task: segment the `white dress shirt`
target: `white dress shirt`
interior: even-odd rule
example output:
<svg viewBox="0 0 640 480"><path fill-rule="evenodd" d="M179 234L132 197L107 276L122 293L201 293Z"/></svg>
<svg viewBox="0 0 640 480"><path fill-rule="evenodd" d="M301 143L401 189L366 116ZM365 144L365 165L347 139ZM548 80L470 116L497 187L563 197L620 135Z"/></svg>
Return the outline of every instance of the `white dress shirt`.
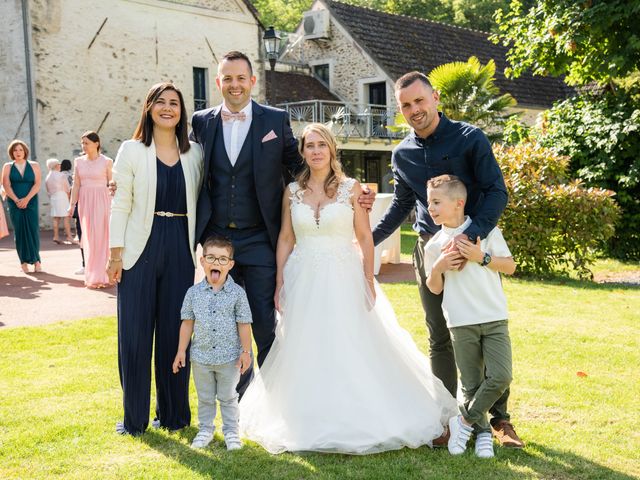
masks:
<svg viewBox="0 0 640 480"><path fill-rule="evenodd" d="M240 111L245 113L246 117L244 121L236 120L226 122L222 120L225 149L232 165L234 166L250 129L252 118L252 103L251 101ZM223 102L222 111L232 113Z"/></svg>

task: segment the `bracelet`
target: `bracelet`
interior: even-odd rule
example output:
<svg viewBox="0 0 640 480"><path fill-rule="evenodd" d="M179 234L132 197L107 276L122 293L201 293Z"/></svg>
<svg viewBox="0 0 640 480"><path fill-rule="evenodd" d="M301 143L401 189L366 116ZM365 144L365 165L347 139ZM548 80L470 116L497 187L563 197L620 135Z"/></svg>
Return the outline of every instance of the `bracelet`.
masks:
<svg viewBox="0 0 640 480"><path fill-rule="evenodd" d="M117 263L122 262L122 258L117 259L109 258L108 261L110 263Z"/></svg>
<svg viewBox="0 0 640 480"><path fill-rule="evenodd" d="M242 353L240 354L245 353L249 354L250 352L246 350L242 350L241 352Z"/></svg>

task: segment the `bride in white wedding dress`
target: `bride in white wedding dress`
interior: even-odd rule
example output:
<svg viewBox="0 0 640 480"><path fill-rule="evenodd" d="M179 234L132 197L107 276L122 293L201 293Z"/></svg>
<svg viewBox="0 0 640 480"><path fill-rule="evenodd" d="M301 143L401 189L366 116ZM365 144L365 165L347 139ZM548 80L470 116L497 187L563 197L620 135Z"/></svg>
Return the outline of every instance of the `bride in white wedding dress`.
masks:
<svg viewBox="0 0 640 480"><path fill-rule="evenodd" d="M271 453L287 451L311 451L362 454L431 444L432 440L440 436L449 418L457 413L456 402L431 371L426 357L420 352L407 332L399 326L391 306L373 279L373 245L367 212L356 203L362 187L356 181L345 177L337 160L335 139L327 128L320 124L306 126L301 139L301 151L307 166L299 178L286 189L283 201L282 226L277 248L278 278L276 305L282 316L276 328L276 339L264 363L240 402L240 425L245 437L258 443ZM353 241L355 234L360 248Z"/></svg>

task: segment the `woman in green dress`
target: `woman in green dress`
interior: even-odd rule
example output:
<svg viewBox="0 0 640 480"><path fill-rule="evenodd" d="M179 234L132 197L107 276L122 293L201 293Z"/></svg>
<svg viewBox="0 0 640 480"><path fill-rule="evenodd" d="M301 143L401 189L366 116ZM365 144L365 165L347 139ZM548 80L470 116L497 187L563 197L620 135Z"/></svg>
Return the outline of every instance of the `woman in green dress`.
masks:
<svg viewBox="0 0 640 480"><path fill-rule="evenodd" d="M34 265L34 272L41 272L39 232L38 193L41 183L41 170L37 162L28 161L29 150L27 145L19 140L14 140L9 145L7 152L12 161L4 164L2 170L2 184L7 194L10 218L13 225L16 248L23 272L27 273L29 264Z"/></svg>

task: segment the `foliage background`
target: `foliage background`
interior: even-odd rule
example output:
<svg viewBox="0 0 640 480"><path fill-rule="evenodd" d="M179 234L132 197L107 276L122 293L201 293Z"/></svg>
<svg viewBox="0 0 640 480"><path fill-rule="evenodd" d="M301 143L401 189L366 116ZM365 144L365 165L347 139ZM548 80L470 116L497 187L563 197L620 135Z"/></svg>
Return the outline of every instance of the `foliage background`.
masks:
<svg viewBox="0 0 640 480"><path fill-rule="evenodd" d="M488 32L498 30L493 16L497 9L508 9L511 0L340 0L346 3L376 9L389 13L405 15L437 21ZM266 26L272 25L280 30L293 32L301 20L303 12L309 9L314 0L251 0L253 4L261 14L261 19ZM526 0L525 5L532 5L534 0Z"/></svg>
<svg viewBox="0 0 640 480"><path fill-rule="evenodd" d="M516 106L516 101L509 93L501 94L499 89L495 84L495 74L496 66L494 61L490 60L486 65L482 65L478 59L472 56L465 62L452 62L441 65L432 70L428 76L430 82L440 95L439 107L450 119L464 121L480 128L486 133L490 140L494 141L502 137L502 130L506 121L515 114L506 110Z"/></svg>
<svg viewBox="0 0 640 480"><path fill-rule="evenodd" d="M594 262L597 255L614 233L614 226L619 217L619 207L612 198L613 192L598 188L586 188L578 181L569 179L568 172L569 159L534 142L524 142L514 146L494 146L494 153L503 173L509 196L509 202L500 219L499 224L512 253L517 260L519 272L547 275L556 272L568 273L574 271L583 278L592 276L589 268Z"/></svg>
<svg viewBox="0 0 640 480"><path fill-rule="evenodd" d="M605 91L601 93L585 93L569 99L556 105L546 113L542 131L537 133L542 145L554 148L560 153L571 157L570 170L589 185L601 187L615 191L623 213L622 221L618 223L615 237L609 242L608 250L611 255L619 258L640 259L640 82L633 87L619 87L614 91Z"/></svg>

